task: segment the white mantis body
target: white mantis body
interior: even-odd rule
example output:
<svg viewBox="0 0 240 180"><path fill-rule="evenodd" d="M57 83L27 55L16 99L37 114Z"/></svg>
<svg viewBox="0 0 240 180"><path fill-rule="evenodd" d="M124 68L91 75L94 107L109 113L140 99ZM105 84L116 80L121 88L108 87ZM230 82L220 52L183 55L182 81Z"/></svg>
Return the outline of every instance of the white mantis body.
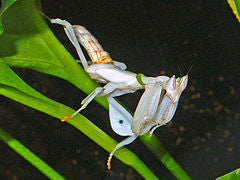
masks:
<svg viewBox="0 0 240 180"><path fill-rule="evenodd" d="M147 77L141 74L137 74L126 70L126 66L124 63L113 61L107 52L103 50L103 49L96 39L82 26L73 26L66 21L58 19L52 19L50 22L63 25L66 33L68 37L76 49L83 67L90 77L98 82L105 83L107 84L103 87L98 87L81 102L82 107L69 117L65 117L64 121L74 116L83 109L97 96L106 96L109 104L109 113L111 125L114 132L122 136L130 136L118 144L110 154L108 160L108 168L110 169L111 158L116 150L134 141L137 137L150 131L150 136L155 129L169 122L175 113L181 92L186 88L188 77L188 75L175 79L175 75L170 78L165 76L151 77ZM130 113L117 102L113 97L119 96L128 93L132 93L140 89L146 89L142 96L137 107L133 117ZM85 48L93 63L90 65L85 58L78 42Z"/></svg>

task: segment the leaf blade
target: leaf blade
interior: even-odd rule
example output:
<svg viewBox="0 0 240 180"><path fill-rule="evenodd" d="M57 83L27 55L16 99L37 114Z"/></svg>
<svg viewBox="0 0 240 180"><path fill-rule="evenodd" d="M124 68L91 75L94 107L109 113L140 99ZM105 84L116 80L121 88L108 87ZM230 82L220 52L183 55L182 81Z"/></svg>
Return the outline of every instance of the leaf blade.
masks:
<svg viewBox="0 0 240 180"><path fill-rule="evenodd" d="M32 152L20 142L16 139L11 136L6 132L2 129L0 127L0 139L15 151L41 172L45 175L51 179L55 179L55 180L59 179L60 180L64 180L65 178L52 168L46 163Z"/></svg>
<svg viewBox="0 0 240 180"><path fill-rule="evenodd" d="M240 168L237 169L231 172L217 178L215 179L218 180L231 180L229 179L234 180L239 180L240 176Z"/></svg>
<svg viewBox="0 0 240 180"><path fill-rule="evenodd" d="M4 30L3 27L1 17L4 12L17 0L2 0L2 4L0 12L0 36L2 34Z"/></svg>
<svg viewBox="0 0 240 180"><path fill-rule="evenodd" d="M229 4L232 9L232 10L236 17L239 22L240 22L240 1L238 0L227 0Z"/></svg>

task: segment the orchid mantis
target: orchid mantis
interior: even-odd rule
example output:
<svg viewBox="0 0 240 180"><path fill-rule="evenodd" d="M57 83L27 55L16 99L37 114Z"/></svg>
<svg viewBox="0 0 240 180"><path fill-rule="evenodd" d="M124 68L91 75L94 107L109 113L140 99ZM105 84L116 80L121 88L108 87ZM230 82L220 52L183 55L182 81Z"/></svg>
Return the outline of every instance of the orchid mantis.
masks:
<svg viewBox="0 0 240 180"><path fill-rule="evenodd" d="M114 132L122 136L130 136L118 144L110 154L107 163L109 170L111 166L110 164L113 155L116 150L134 141L137 137L150 131L151 136L154 130L170 121L175 113L179 99L183 90L187 87L188 75L176 79L174 75L170 78L165 76L151 77L147 77L142 74L137 74L126 70L127 66L123 63L116 61L114 61L93 36L84 27L76 25L73 26L65 20L57 19L52 19L51 22L62 25L69 39L76 49L84 69L88 73L90 77L98 82L106 84L104 87L98 87L81 102L82 106L75 113L70 116L65 117L63 121L73 117L82 110L97 96L106 96L109 104L109 113L111 126ZM113 97L120 96L129 93L133 93L140 89L146 89L139 102L133 117L130 113L117 102ZM81 49L80 44L84 47L91 59L93 64L88 63Z"/></svg>
<svg viewBox="0 0 240 180"><path fill-rule="evenodd" d="M95 39L87 29L82 26L76 25L72 26L69 22L59 19L51 19L51 22L62 25L69 39L76 49L84 69L88 73L90 77L98 82L107 84L103 87L98 87L84 99L81 103L82 106L73 114L71 116L67 116L62 120L64 121L74 116L82 110L97 96L107 96L114 97L123 95L127 93L133 93L140 89L144 89L145 84L160 82L166 82L169 78L165 76L151 77L147 77L142 74L138 74L128 71L126 71L127 67L124 63L112 60L112 59L107 52L103 50L102 46L98 43L97 39ZM90 57L93 64L88 63L80 47L79 42L84 47Z"/></svg>
<svg viewBox="0 0 240 180"><path fill-rule="evenodd" d="M178 102L182 92L183 92L187 85L188 75L185 75L176 79L173 75L169 80L164 83L160 82L148 84L146 85L145 90L139 102L133 117L132 118L131 114L111 97L107 97L109 104L109 113L111 125L114 132L122 136L130 136L118 144L117 144L113 151L110 153L107 164L109 170L111 167L111 161L112 157L116 150L134 141L137 137L146 133L150 131L150 135L159 127L169 122L173 117L177 108ZM165 88L166 92L162 92Z"/></svg>

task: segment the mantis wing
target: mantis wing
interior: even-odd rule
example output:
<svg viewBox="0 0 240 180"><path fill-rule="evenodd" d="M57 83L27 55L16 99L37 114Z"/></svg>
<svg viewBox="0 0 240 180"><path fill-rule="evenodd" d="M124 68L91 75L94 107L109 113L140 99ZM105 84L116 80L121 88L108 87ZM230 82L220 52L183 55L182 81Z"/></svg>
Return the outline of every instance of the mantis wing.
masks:
<svg viewBox="0 0 240 180"><path fill-rule="evenodd" d="M114 99L112 97L108 96L107 95L107 99L109 103L109 113L111 126L114 132L122 136L130 136L134 135L134 134L131 129L131 123L133 118L131 114Z"/></svg>
<svg viewBox="0 0 240 180"><path fill-rule="evenodd" d="M142 96L138 104L136 111L135 111L133 120L132 125L132 130L135 134L140 135L142 135L149 131L152 126L154 125L152 120L157 110L158 105L159 103L162 90L162 84L161 82L157 82L157 83L145 85L145 91Z"/></svg>

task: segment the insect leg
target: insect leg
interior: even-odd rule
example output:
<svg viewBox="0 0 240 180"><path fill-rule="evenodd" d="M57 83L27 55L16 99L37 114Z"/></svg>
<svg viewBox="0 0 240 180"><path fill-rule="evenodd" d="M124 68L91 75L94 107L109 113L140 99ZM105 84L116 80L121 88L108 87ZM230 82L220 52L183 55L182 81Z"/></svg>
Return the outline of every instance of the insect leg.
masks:
<svg viewBox="0 0 240 180"><path fill-rule="evenodd" d="M76 49L77 52L79 56L81 62L85 70L86 69L88 68L88 63L83 53L78 41L74 30L72 25L68 22L66 20L62 20L58 18L56 19L51 19L51 23L59 24L63 26L64 26L64 30L69 39Z"/></svg>
<svg viewBox="0 0 240 180"><path fill-rule="evenodd" d="M154 121L157 125L150 130L150 136L152 136L153 132L159 127L168 123L173 117L176 111L178 103L173 103L168 96L168 95L165 94L162 100L159 105L157 110L155 116L153 117Z"/></svg>
<svg viewBox="0 0 240 180"><path fill-rule="evenodd" d="M139 102L135 111L132 123L132 130L134 133L138 135L142 135L148 132L150 128L155 124L151 123L153 122L153 118L157 110L158 105L160 100L162 89L162 83L160 82L158 82L154 84L149 84L145 85L145 91L142 96Z"/></svg>
<svg viewBox="0 0 240 180"><path fill-rule="evenodd" d="M97 88L84 99L81 103L82 106L71 116L73 117L82 110L85 109L88 104L99 94L103 91L103 88L99 87Z"/></svg>
<svg viewBox="0 0 240 180"><path fill-rule="evenodd" d="M112 152L110 154L108 158L107 165L109 170L111 167L111 161L112 157L115 152L115 151L124 146L129 144L134 141L137 137L138 136L134 134L134 135L127 138L122 141L118 144L116 146Z"/></svg>

